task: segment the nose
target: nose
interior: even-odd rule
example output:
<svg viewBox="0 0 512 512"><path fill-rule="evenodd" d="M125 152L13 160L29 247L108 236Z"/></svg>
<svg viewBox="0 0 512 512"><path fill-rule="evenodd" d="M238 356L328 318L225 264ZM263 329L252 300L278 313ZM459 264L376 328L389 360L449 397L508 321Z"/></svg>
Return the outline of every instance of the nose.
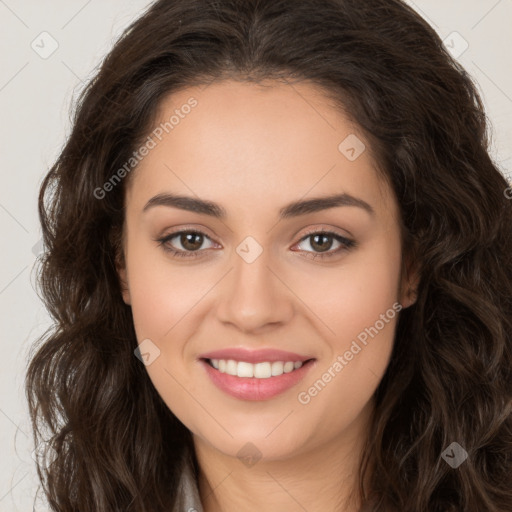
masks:
<svg viewBox="0 0 512 512"><path fill-rule="evenodd" d="M242 332L256 334L285 324L290 321L294 312L292 291L286 286L284 276L280 276L278 271L271 269L272 264L267 257L269 251L265 251L254 261L249 263L237 254L233 255L233 270L227 275L222 287L217 308L217 318L223 323L232 325Z"/></svg>

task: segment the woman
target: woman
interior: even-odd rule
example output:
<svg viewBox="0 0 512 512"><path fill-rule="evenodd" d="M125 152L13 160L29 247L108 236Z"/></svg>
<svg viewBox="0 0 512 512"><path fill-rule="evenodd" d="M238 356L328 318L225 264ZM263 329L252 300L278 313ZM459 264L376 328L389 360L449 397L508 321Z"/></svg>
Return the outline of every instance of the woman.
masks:
<svg viewBox="0 0 512 512"><path fill-rule="evenodd" d="M512 313L512 206L505 193L508 185L488 154L483 105L469 77L444 49L439 37L411 8L397 0L274 0L159 0L122 35L81 97L69 141L42 184L39 207L46 249L41 271L41 291L55 323L29 364L26 387L36 440L45 439L50 460L40 460L39 474L52 511L225 511L240 510L503 511L512 509L511 323Z"/></svg>

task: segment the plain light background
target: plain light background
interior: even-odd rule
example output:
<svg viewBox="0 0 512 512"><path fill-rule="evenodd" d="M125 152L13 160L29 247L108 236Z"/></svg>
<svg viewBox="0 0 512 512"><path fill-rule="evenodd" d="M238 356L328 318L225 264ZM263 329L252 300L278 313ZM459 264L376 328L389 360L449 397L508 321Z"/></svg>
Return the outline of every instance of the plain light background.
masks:
<svg viewBox="0 0 512 512"><path fill-rule="evenodd" d="M34 289L34 262L40 247L40 233L36 204L38 191L42 178L57 156L71 128L69 112L73 101L85 82L92 77L101 60L124 29L151 3L147 0L47 0L0 0L0 38L1 44L0 93L1 122L0 127L0 225L1 229L0 302L1 349L0 368L0 511L32 511L38 480L31 454L33 447L23 385L29 347L49 325L50 321ZM410 4L433 26L476 82L484 101L491 124L492 142L491 154L506 176L512 172L512 30L512 0L410 0ZM36 510L48 510L43 504L36 505ZM56 46L52 55L46 55Z"/></svg>

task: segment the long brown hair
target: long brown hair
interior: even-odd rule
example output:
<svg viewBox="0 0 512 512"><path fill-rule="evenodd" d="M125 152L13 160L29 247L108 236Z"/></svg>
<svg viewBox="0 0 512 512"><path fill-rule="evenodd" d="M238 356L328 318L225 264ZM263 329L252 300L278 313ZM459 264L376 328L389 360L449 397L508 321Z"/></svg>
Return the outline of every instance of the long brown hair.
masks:
<svg viewBox="0 0 512 512"><path fill-rule="evenodd" d="M161 400L134 351L137 345L130 308L122 300L116 266L122 259L120 244L124 215L124 191L129 175L107 189L103 186L124 166L151 129L160 100L177 89L224 79L259 81L268 78L311 81L329 94L343 112L358 124L378 158L379 170L395 192L401 215L405 256L415 262L421 276L415 304L400 313L391 361L375 395L376 407L361 466L359 491L374 511L429 512L439 511L496 512L512 509L512 203L505 194L508 184L488 154L488 130L482 102L467 72L449 56L436 32L404 2L394 0L158 0L124 32L78 100L72 131L60 156L45 177L40 190L39 211L46 251L41 260L39 289L55 324L34 347L25 382L36 444L42 441L52 459L38 466L39 477L52 510L62 512L160 512L171 509L176 495L180 457L185 447L193 446L190 433ZM469 457L455 469L441 455L458 443Z"/></svg>

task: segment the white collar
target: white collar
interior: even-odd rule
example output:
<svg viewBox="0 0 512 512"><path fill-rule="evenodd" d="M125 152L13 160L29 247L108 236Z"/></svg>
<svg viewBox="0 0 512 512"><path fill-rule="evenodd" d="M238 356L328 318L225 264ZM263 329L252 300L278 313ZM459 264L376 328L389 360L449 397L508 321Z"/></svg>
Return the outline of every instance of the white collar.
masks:
<svg viewBox="0 0 512 512"><path fill-rule="evenodd" d="M197 480L195 476L192 455L187 447L183 454L181 468L181 474L177 492L177 497L173 511L174 512L204 512L201 502Z"/></svg>

